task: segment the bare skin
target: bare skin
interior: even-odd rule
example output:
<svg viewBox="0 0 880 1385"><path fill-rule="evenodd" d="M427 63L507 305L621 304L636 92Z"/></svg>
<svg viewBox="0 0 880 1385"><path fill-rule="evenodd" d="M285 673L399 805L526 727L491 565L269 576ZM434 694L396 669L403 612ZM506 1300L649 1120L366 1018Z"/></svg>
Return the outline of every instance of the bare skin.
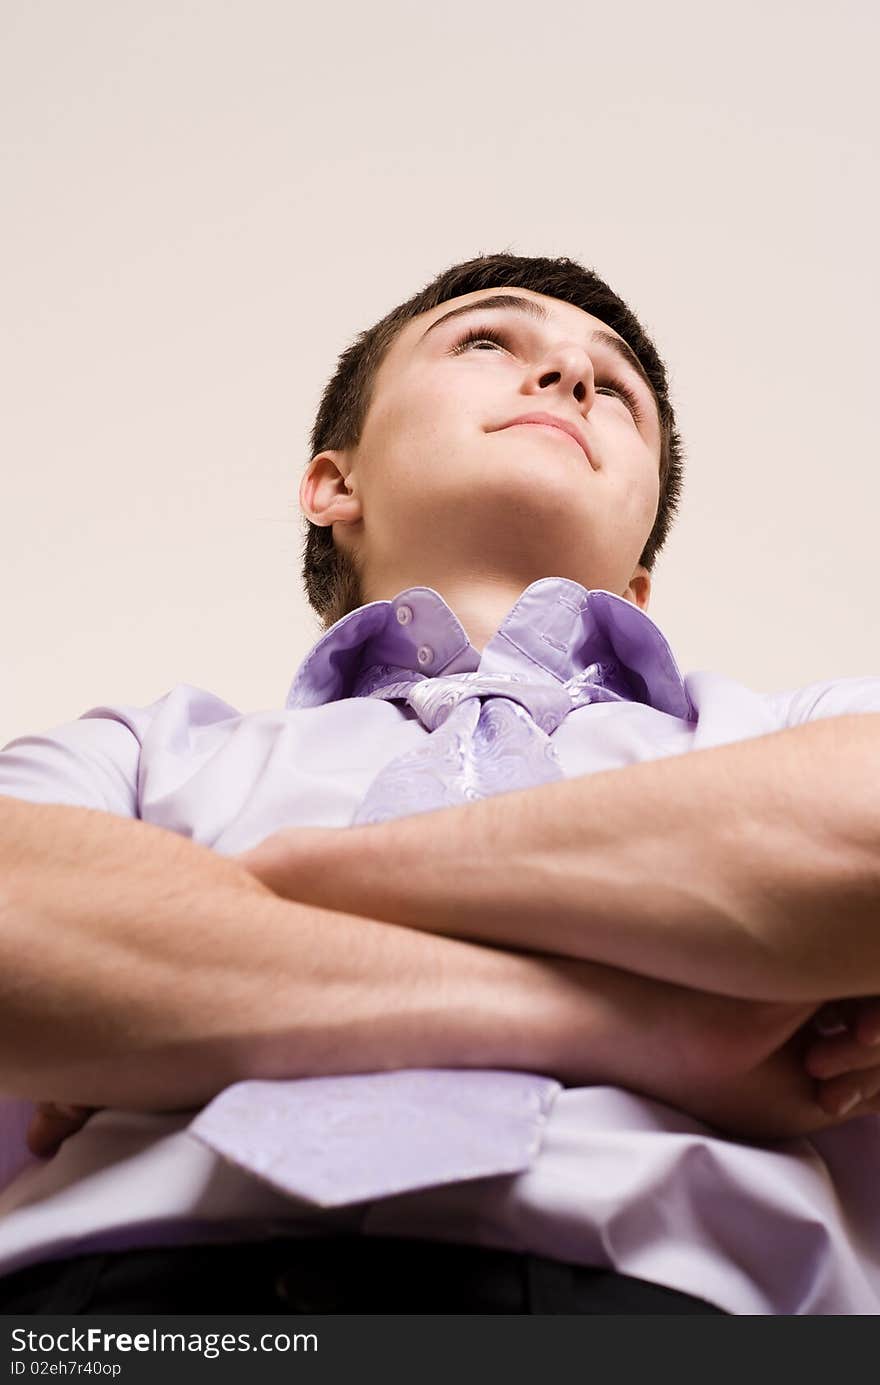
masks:
<svg viewBox="0 0 880 1385"><path fill-rule="evenodd" d="M810 1005L741 1001L729 997L666 987L667 1003L683 1002L684 1026L672 1031L681 1035L683 1048L671 1066L681 1074L678 1088L669 1085L669 1073L662 1075L650 1065L661 1050L648 1034L641 1071L635 1062L631 1067L634 1090L642 1080L646 1096L658 1095L658 1087L672 1103L735 1137L763 1139L783 1138L829 1128L866 1115L880 1114L880 996L832 1001L818 1009ZM316 878L316 845L336 853L335 835L316 829L308 834L276 834L236 860L281 897L308 897L308 880ZM100 1107L44 1102L38 1104L28 1132L28 1148L39 1157L51 1157ZM662 994L656 983L631 977L633 987L643 986L645 998ZM355 914L354 901L336 906Z"/></svg>
<svg viewBox="0 0 880 1385"><path fill-rule="evenodd" d="M527 584L550 573L615 593L647 611L652 577L638 562L657 513L660 430L651 392L600 336L608 325L568 303L518 289L543 316L498 307L445 321L452 310L505 292L497 287L450 300L406 324L383 361L359 445L313 457L300 488L301 510L312 522L333 528L334 543L357 560L365 602L389 598L412 584L431 585L455 608L475 648L481 649ZM848 1029L823 1038L808 1028L820 1005L718 996L607 970L608 983L624 1001L629 1049L615 1071L603 1078L670 1102L734 1135L773 1138L819 1130L877 1110L878 1053L866 1042L880 1027L879 1002L859 997L846 1001ZM49 1150L84 1123L94 1107L62 1107L49 1102L37 1113L30 1137L31 1149ZM516 417L535 410L549 411L578 429L589 455L551 428L508 427ZM243 861L265 885L279 872L271 837ZM290 901L308 898L290 879L290 851L286 851L284 886L269 885ZM844 1114L837 1107L857 1084L863 1099ZM620 384L637 393L638 410L629 407ZM460 336L465 324L482 332L470 343ZM362 904L354 891L346 908L356 916ZM671 1044L674 1061L656 1040L658 1032ZM490 340L488 328L504 328L503 341ZM419 929L417 912L406 925Z"/></svg>
<svg viewBox="0 0 880 1385"><path fill-rule="evenodd" d="M828 998L820 1005L757 1004L749 1011L747 1000L737 1001L726 1011L721 1001L729 998L704 992L705 1002L714 1005L712 1024L733 1067L743 1072L789 1042L801 1023L804 1027L801 1042L802 1070L815 1082L815 1106L829 1117L880 1114L880 997ZM348 836L352 854L344 861L341 854L338 829L281 830L236 859L277 895L350 912L377 907L382 918L381 900L364 896L363 872L358 869L357 842L372 843L371 854L381 856L383 839L389 850L394 850L394 822L368 828L368 835ZM768 1045L762 1053L751 1047L750 1026L769 1022L771 1031L758 1041ZM689 996L697 997L702 993L690 990Z"/></svg>
<svg viewBox="0 0 880 1385"><path fill-rule="evenodd" d="M765 1003L742 1002L741 1020L755 1022L748 1042L744 1035L728 1034L734 1071L705 1073L703 1082L682 1095L682 1108L744 1137L749 1120L755 1138L786 1137L830 1128L862 1116L880 1114L880 1070L878 1040L880 1029L880 997L834 1002L800 1024L794 1034L751 1069L755 1039L762 1023L765 1047L803 1018L796 1007L780 1005L775 1012ZM28 1146L34 1155L51 1157L67 1138L79 1131L98 1108L45 1102L39 1103L28 1132ZM767 1098L768 1116L763 1132L754 1111L746 1112L746 1103L753 1107L758 1085ZM832 1024L838 1013L845 1015L845 1027L831 1036L822 1036L822 1027ZM716 998L733 1019L734 1003L727 997ZM863 1094L850 1108L845 1103L855 1091ZM742 1092L744 1078L754 1090Z"/></svg>

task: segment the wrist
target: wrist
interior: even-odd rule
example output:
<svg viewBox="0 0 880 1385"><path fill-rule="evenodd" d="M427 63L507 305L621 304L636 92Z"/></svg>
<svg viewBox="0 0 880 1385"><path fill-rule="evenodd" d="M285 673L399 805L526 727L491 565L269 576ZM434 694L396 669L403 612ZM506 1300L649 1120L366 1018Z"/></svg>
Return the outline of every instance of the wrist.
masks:
<svg viewBox="0 0 880 1385"><path fill-rule="evenodd" d="M363 916L426 930L416 918L407 890L407 882L412 877L411 858L395 839L394 822L357 826L339 831L322 830L313 834L305 846L310 877L308 888L316 892L315 902L326 908L355 912Z"/></svg>
<svg viewBox="0 0 880 1385"><path fill-rule="evenodd" d="M544 959L555 983L548 1026L549 1070L570 1085L607 1084L642 1092L650 1097L673 1101L717 1064L719 1055L698 1026L696 1012L686 1003L684 990L595 962L548 956Z"/></svg>

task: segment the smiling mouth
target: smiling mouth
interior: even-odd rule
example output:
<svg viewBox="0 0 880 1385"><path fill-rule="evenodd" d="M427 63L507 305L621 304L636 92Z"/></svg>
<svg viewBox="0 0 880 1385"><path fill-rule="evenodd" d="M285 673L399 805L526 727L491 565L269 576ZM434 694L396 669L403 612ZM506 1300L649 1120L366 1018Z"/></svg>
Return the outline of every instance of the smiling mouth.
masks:
<svg viewBox="0 0 880 1385"><path fill-rule="evenodd" d="M579 448L579 450L583 455L583 449L579 443L569 433L555 425L541 422L527 421L508 425L508 427L518 427L541 428L552 432L566 439Z"/></svg>

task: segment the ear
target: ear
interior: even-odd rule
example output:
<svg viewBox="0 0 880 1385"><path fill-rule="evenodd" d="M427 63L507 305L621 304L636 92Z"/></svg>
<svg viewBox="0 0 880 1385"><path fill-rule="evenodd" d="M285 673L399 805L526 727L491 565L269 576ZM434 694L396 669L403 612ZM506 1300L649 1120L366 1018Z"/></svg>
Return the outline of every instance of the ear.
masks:
<svg viewBox="0 0 880 1385"><path fill-rule="evenodd" d="M300 484L299 501L301 511L310 521L322 527L330 526L337 522L345 524L356 523L362 518L362 505L347 474L350 469L346 453L341 451L325 451L314 457L309 464Z"/></svg>
<svg viewBox="0 0 880 1385"><path fill-rule="evenodd" d="M646 611L650 598L652 581L650 573L642 565L637 567L626 589L622 595L626 599L630 601L641 609Z"/></svg>

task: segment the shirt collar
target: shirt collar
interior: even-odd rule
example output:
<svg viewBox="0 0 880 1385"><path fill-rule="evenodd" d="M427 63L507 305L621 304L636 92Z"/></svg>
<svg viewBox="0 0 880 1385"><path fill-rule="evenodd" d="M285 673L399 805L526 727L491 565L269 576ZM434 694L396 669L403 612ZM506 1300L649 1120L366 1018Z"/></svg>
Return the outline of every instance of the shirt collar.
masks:
<svg viewBox="0 0 880 1385"><path fill-rule="evenodd" d="M537 580L526 588L481 653L472 646L462 625L439 592L427 586L412 586L391 599L368 603L345 615L317 640L298 668L286 700L287 710L318 706L352 696L365 671L376 665L431 677L465 672L508 673L564 683L596 662L618 664L616 684L625 697L681 719L696 720L697 715L670 646L655 622L635 604L604 589L588 589L569 579L550 577Z"/></svg>

